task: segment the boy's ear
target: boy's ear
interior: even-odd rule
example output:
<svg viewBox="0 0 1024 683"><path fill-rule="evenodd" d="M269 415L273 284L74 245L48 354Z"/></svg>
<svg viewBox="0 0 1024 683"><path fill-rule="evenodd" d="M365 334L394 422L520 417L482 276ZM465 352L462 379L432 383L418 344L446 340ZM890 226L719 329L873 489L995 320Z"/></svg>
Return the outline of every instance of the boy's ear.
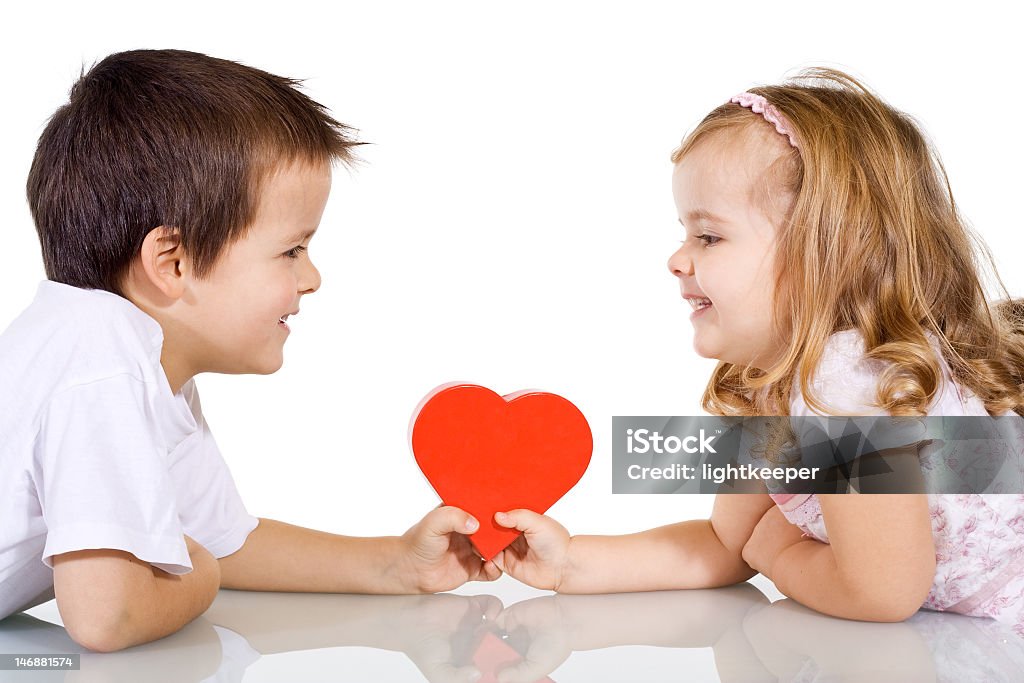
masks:
<svg viewBox="0 0 1024 683"><path fill-rule="evenodd" d="M160 226L153 229L146 235L140 251L140 265L148 280L168 298L177 299L182 296L185 286L185 279L189 266L180 241L180 233L176 227Z"/></svg>

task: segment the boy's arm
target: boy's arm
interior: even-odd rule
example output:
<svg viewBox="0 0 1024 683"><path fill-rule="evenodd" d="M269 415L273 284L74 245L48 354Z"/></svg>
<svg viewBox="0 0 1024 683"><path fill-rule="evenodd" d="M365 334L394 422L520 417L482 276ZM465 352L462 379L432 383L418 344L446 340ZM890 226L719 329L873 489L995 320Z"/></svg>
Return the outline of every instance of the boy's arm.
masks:
<svg viewBox="0 0 1024 683"><path fill-rule="evenodd" d="M109 652L156 640L179 630L206 610L214 600L220 584L220 568L212 554L189 537L184 536L194 571L183 575L168 574L126 552L112 549L81 550L55 555L53 559L55 597L65 627L72 639L90 650Z"/></svg>
<svg viewBox="0 0 1024 683"><path fill-rule="evenodd" d="M819 500L829 533L830 545L806 539L785 548L773 563L770 578L782 593L815 610L838 617L871 621L902 621L918 610L926 598L934 579L935 555L927 498L924 494L847 494L843 495L819 495Z"/></svg>
<svg viewBox="0 0 1024 683"><path fill-rule="evenodd" d="M233 554L219 558L222 588L257 591L347 593L419 593L411 584L402 559L399 537L364 538L343 536L301 527L270 519L260 518L258 526L250 533L242 547Z"/></svg>
<svg viewBox="0 0 1024 683"><path fill-rule="evenodd" d="M757 573L742 558L743 547L766 510L775 504L766 493L722 494L716 496L711 518L707 520L690 520L623 536L573 536L570 543L565 574L557 590L561 593L596 593L721 587L746 581Z"/></svg>

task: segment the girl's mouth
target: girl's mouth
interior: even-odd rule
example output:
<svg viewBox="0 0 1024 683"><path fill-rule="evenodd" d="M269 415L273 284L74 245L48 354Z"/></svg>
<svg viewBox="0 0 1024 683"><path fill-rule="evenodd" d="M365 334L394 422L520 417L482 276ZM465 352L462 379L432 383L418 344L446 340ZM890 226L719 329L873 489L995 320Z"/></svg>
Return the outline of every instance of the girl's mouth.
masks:
<svg viewBox="0 0 1024 683"><path fill-rule="evenodd" d="M690 321L694 320L702 315L713 306L712 302L707 297L691 297L686 300L694 307L694 311L690 317Z"/></svg>

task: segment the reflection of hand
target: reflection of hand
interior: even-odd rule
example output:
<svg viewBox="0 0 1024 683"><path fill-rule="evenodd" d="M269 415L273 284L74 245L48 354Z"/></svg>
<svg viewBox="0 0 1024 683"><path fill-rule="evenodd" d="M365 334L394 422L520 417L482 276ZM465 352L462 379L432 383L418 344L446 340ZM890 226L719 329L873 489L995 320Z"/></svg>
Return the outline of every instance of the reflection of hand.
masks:
<svg viewBox="0 0 1024 683"><path fill-rule="evenodd" d="M518 642L525 641L526 649L522 654L523 660L500 670L497 675L499 683L534 683L559 667L572 654L571 631L560 609L558 599L554 596L547 596L516 603L498 615L497 625L509 634L511 640Z"/></svg>
<svg viewBox="0 0 1024 683"><path fill-rule="evenodd" d="M502 526L524 532L493 560L500 569L522 582L536 588L557 591L563 579L571 542L569 534L565 528L550 517L525 509L517 509L505 513L497 512L494 519Z"/></svg>
<svg viewBox="0 0 1024 683"><path fill-rule="evenodd" d="M493 561L484 561L476 552L466 534L476 531L480 523L463 510L450 506L442 506L431 511L400 538L404 560L408 568L406 573L411 589L418 592L434 593L453 589L468 581L492 581L500 577L501 572Z"/></svg>
<svg viewBox="0 0 1024 683"><path fill-rule="evenodd" d="M801 529L787 520L778 506L772 506L762 517L742 550L742 559L753 569L771 579L775 561L783 550L806 539Z"/></svg>
<svg viewBox="0 0 1024 683"><path fill-rule="evenodd" d="M449 594L423 596L412 605L404 609L400 615L403 638L402 649L430 683L461 683L476 680L480 673L472 663L472 649L489 623L494 623L503 608L501 601L492 595L464 596Z"/></svg>
<svg viewBox="0 0 1024 683"><path fill-rule="evenodd" d="M762 680L754 675L762 669L751 661L751 648L742 635L742 623L745 616L768 605L768 599L748 582L725 588L593 595L552 595L515 603L498 616L497 624L507 635L507 642L522 654L524 660L500 670L497 677L502 683L533 682L554 671L575 651L600 649L625 645L643 645L673 648L713 648L722 681L741 681ZM622 679L635 678L620 671Z"/></svg>

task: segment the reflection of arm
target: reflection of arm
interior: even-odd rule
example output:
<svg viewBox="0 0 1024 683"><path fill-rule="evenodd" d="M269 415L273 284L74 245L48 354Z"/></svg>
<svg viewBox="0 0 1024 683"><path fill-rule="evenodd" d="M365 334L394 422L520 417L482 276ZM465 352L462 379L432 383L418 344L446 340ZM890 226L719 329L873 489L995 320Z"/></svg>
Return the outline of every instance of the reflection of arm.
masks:
<svg viewBox="0 0 1024 683"><path fill-rule="evenodd" d="M499 616L498 621L513 637L525 632L529 643L524 662L514 666L507 680L534 681L556 669L574 651L592 650L625 645L641 645L672 648L713 648L720 679L727 683L775 680L757 661L742 628L744 618L752 612L768 607L768 599L751 584L715 590L627 593L608 595L554 595L514 604Z"/></svg>
<svg viewBox="0 0 1024 683"><path fill-rule="evenodd" d="M574 536L571 541L566 575L559 587L560 593L596 593L665 590L721 587L745 581L756 574L742 558L743 547L763 514L774 504L766 493L752 494L721 494L716 497L711 520L690 520L623 536Z"/></svg>
<svg viewBox="0 0 1024 683"><path fill-rule="evenodd" d="M401 650L404 644L398 625L405 611L413 609L421 598L435 596L391 596L245 593L222 590L205 617L216 624L232 630L244 637L254 649L265 655L283 652L347 646L362 646L388 650Z"/></svg>
<svg viewBox="0 0 1024 683"><path fill-rule="evenodd" d="M812 658L818 670L817 679L851 681L898 681L902 683L913 681L936 681L935 658L926 639L909 623L882 626L854 621L828 620L790 600L779 600L766 609L749 613L743 620L743 630L761 660L779 677L789 681L793 670L804 665L808 658Z"/></svg>
<svg viewBox="0 0 1024 683"><path fill-rule="evenodd" d="M902 621L917 611L927 596L934 578L935 558L927 496L919 494L861 495L818 495L830 543L825 544L812 540L804 540L785 549L774 562L772 580L782 593L815 610L838 617L869 621Z"/></svg>
<svg viewBox="0 0 1024 683"><path fill-rule="evenodd" d="M575 652L624 645L641 645L694 648L714 646L723 633L741 624L744 617L751 609L764 607L770 604L768 599L751 584L742 584L728 589L603 595L556 595L546 599L554 599L570 636L570 645Z"/></svg>
<svg viewBox="0 0 1024 683"><path fill-rule="evenodd" d="M336 647L359 646L411 654L436 641L445 639L468 622L472 624L495 619L502 609L501 601L489 595L464 596L447 593L420 595L387 595L269 593L222 590L204 617L210 621L238 633L262 654Z"/></svg>

